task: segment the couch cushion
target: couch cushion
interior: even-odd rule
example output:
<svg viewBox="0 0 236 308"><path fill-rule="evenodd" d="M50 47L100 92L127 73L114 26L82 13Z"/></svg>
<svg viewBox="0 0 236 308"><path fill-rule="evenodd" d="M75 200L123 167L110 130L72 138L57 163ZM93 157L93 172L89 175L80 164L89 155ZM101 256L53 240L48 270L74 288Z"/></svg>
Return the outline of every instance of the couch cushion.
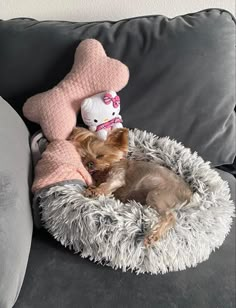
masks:
<svg viewBox="0 0 236 308"><path fill-rule="evenodd" d="M172 19L161 16L154 16L135 18L114 22L103 22L81 23L46 21L40 22L30 19L17 19L6 21L0 21L0 65L1 69L0 88L0 94L9 100L16 110L21 113L22 104L30 95L49 89L61 80L70 69L73 61L73 57L76 47L81 40L90 37L100 40L104 46L109 56L119 59L129 66L130 72L130 81L128 85L120 94L122 102L122 113L126 127L136 127L150 131L162 136L169 136L183 142L185 146L190 147L215 165L229 164L233 162L235 154L235 115L234 111L235 99L235 21L230 13L220 10L207 10L194 14L190 14ZM35 125L30 125L31 131L35 131Z"/></svg>
<svg viewBox="0 0 236 308"><path fill-rule="evenodd" d="M210 256L209 260L200 264L195 268L163 275L136 275L129 272L123 273L101 265L97 265L62 247L45 232L41 231L34 235L31 253L25 281L18 302L14 308L32 307L36 308L47 307L53 308L58 307L68 308L75 307L94 307L99 308L122 307L136 308L147 307L154 307L205 308L220 307L235 308L235 226L233 226L223 245ZM235 188L236 180L229 174L219 171L222 178L228 181L235 203Z"/></svg>
<svg viewBox="0 0 236 308"><path fill-rule="evenodd" d="M30 249L32 233L32 222L31 209L29 197L29 185L31 185L30 169L31 163L31 158L29 144L29 133L22 120L12 108L0 96L0 191L0 308L11 308L15 302L21 289L26 269Z"/></svg>

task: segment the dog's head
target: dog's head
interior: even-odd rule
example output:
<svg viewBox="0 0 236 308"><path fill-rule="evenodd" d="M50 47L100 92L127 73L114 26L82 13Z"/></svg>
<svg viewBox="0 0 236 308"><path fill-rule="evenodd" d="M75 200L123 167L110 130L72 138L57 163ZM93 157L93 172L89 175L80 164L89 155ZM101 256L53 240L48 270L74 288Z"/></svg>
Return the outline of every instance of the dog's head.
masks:
<svg viewBox="0 0 236 308"><path fill-rule="evenodd" d="M128 150L128 129L124 128L115 129L109 134L107 140L103 141L97 138L95 134L86 129L82 128L75 128L69 138L75 146L77 150L81 156L82 161L84 165L90 173L94 173L96 171L102 171L108 169L116 162L120 161L127 154Z"/></svg>

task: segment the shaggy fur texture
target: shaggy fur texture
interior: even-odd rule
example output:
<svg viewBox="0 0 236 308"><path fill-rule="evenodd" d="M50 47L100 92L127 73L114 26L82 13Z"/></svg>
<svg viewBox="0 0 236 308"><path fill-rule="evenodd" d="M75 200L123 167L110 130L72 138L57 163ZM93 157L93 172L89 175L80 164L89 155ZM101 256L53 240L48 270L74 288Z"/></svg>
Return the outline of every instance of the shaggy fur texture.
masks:
<svg viewBox="0 0 236 308"><path fill-rule="evenodd" d="M229 185L221 179L217 172L210 168L209 163L205 162L199 156L175 141L165 138L159 138L150 133L134 130L129 133L129 158L136 159L155 161L169 167L183 178L191 187L194 193L192 200L187 206L180 206L175 210L176 226L168 232L167 236L149 248L145 248L143 242L144 235L158 222L158 215L155 210L145 207L133 201L125 204L108 197L102 197L98 200L88 199L82 195L76 185L58 186L51 187L41 195L41 202L42 218L45 228L63 245L72 249L76 252L80 252L82 257L87 257L96 262L108 265L116 269L120 267L123 271L131 270L137 273L164 273L171 271L184 270L208 259L211 252L220 247L229 231L234 213L234 205L230 198Z"/></svg>

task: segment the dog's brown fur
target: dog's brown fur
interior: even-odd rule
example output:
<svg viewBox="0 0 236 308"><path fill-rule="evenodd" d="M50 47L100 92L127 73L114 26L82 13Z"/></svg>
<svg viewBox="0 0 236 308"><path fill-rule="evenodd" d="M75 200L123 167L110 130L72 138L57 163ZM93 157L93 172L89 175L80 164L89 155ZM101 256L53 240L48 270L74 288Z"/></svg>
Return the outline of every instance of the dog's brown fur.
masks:
<svg viewBox="0 0 236 308"><path fill-rule="evenodd" d="M144 242L147 247L161 238L175 223L175 219L172 210L178 203L189 202L192 195L190 188L181 178L172 171L165 167L153 162L129 160L124 158L128 151L128 129L123 128L112 131L106 141L99 140L94 133L82 128L75 128L69 139L72 141L80 155L85 166L92 175L95 185L88 188L85 192L85 196L90 197L95 197L102 194L107 195L112 194L123 202L130 200L134 200L144 205L147 205L157 210L161 217L159 222L145 238Z"/></svg>

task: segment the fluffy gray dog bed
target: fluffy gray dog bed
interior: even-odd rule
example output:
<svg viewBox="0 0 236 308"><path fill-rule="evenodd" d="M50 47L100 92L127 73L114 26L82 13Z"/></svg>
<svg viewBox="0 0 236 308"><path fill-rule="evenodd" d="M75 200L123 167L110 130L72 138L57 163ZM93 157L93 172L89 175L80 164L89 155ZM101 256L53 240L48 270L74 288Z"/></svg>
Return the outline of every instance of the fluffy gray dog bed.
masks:
<svg viewBox="0 0 236 308"><path fill-rule="evenodd" d="M150 133L136 130L130 131L129 140L129 158L134 159L156 161L172 169L189 183L194 193L192 200L187 206L180 205L175 211L176 219L176 225L165 237L150 248L144 248L143 241L144 236L158 220L158 215L155 210L145 207L133 201L124 204L112 198L104 197L97 199L86 199L81 193L80 187L75 185L57 186L52 187L41 196L41 204L42 218L45 228L63 245L72 249L76 252L80 252L82 257L88 257L93 261L108 265L116 269L120 267L123 271L131 270L137 273L163 273L180 270L195 266L199 263L207 259L212 251L221 246L230 229L234 212L234 206L231 200L228 184L221 179L217 172L211 169L208 163L204 162L196 153L192 153L180 144L168 138L159 138Z"/></svg>

